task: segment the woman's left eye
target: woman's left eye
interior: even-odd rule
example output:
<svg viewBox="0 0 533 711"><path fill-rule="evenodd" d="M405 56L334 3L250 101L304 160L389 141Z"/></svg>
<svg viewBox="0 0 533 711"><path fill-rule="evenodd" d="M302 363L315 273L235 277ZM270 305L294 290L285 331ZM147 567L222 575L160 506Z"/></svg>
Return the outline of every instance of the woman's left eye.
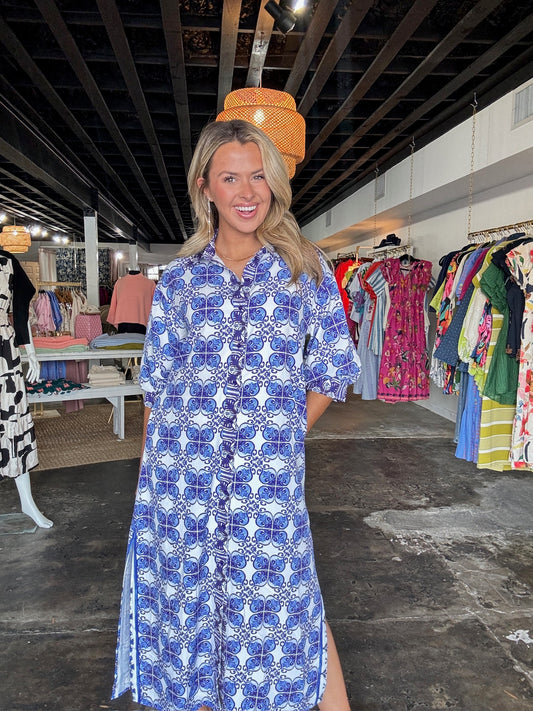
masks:
<svg viewBox="0 0 533 711"><path fill-rule="evenodd" d="M264 175L261 174L259 175L254 176L254 179L257 180L264 180Z"/></svg>

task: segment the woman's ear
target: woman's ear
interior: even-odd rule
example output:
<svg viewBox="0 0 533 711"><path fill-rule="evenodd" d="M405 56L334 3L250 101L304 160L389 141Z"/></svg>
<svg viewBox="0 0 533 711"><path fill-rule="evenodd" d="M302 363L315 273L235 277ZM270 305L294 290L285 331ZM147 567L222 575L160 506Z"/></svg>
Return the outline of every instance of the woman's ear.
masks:
<svg viewBox="0 0 533 711"><path fill-rule="evenodd" d="M197 180L197 185L200 190L201 193L210 201L210 197L209 192L207 186L207 182L204 177L199 177Z"/></svg>

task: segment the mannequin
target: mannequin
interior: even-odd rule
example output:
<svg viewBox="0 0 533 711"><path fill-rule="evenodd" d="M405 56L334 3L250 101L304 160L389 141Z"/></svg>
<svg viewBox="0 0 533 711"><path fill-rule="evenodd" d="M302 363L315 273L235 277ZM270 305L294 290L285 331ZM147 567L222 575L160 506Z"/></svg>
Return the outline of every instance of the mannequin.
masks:
<svg viewBox="0 0 533 711"><path fill-rule="evenodd" d="M117 280L114 287L107 321L116 327L119 333L138 333L145 334L155 288L155 282L143 275L140 271L132 269L128 274Z"/></svg>
<svg viewBox="0 0 533 711"><path fill-rule="evenodd" d="M28 358L29 365L27 377L30 381L38 380L40 367L36 356L28 318L30 300L35 292L34 288L17 259L7 251L0 250L0 408L1 412L0 427L0 477L5 478L14 478L20 498L22 512L31 518L39 527L49 528L54 524L40 512L35 503L32 496L29 472L38 462L33 421L28 407L19 350L19 345L24 345ZM8 319L8 311L13 313L13 326Z"/></svg>

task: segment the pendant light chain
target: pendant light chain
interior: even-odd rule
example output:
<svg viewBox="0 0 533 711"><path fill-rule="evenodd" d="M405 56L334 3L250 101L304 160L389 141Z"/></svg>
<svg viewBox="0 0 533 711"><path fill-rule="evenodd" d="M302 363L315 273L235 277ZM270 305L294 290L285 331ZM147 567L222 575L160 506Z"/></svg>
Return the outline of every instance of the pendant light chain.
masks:
<svg viewBox="0 0 533 711"><path fill-rule="evenodd" d="M378 184L379 168L376 163L375 173L374 196L374 220L373 243L374 250L377 246L378 241L377 226L377 196Z"/></svg>
<svg viewBox="0 0 533 711"><path fill-rule="evenodd" d="M407 246L411 246L412 213L413 187L414 163L414 159L415 141L413 136L410 145L411 149L410 170L410 182L409 195L408 218L408 225Z"/></svg>
<svg viewBox="0 0 533 711"><path fill-rule="evenodd" d="M474 99L471 105L473 109L472 116L472 126L471 149L470 171L468 185L468 205L467 228L467 237L470 233L471 229L473 198L474 171L475 163L476 132L476 116L478 103L476 98L476 94L474 91Z"/></svg>

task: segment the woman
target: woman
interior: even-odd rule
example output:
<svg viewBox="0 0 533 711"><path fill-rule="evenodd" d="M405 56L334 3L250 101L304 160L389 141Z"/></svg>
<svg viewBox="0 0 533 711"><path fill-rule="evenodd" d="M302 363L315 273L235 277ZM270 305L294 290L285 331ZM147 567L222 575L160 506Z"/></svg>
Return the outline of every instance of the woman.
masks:
<svg viewBox="0 0 533 711"><path fill-rule="evenodd" d="M145 445L128 548L122 601L114 697L131 688L135 700L161 711L247 711L308 711L318 703L322 711L349 711L340 664L325 616L314 564L312 542L304 496L304 436L333 399L342 400L359 373L358 358L349 336L336 282L316 248L302 236L289 210L291 195L287 172L280 154L264 133L244 121L210 123L201 134L189 172L189 190L198 222L197 230L165 271L155 293L139 380L145 392Z"/></svg>

